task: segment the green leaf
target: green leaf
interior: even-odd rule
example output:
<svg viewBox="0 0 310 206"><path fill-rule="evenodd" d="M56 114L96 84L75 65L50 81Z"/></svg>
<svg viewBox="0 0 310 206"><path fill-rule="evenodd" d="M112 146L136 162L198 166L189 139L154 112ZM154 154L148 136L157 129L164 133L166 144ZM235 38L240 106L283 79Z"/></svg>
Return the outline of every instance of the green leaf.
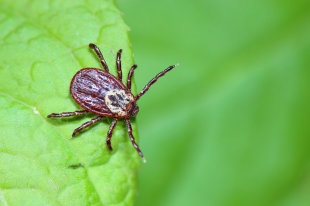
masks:
<svg viewBox="0 0 310 206"><path fill-rule="evenodd" d="M310 206L310 54L310 0L283 1L273 0L246 1L242 0L224 0L190 1L186 0L172 1L161 0L153 1L122 1L121 5L132 30L131 40L135 46L135 59L141 69L136 72L136 83L140 89L152 75L165 66L179 62L180 66L159 81L139 103L141 110L139 123L141 142L149 163L142 168L137 205L164 206L206 205L211 206ZM150 68L148 74L144 74L145 68Z"/></svg>
<svg viewBox="0 0 310 206"><path fill-rule="evenodd" d="M122 63L125 75L133 62L128 36L128 28L121 18L121 13L115 5L114 1L105 0L75 1L46 1L18 1L0 0L0 21L0 120L0 205L132 205L135 198L137 173L141 161L129 140L124 124L120 122L114 131L112 140L113 152L109 152L105 144L105 139L111 120L107 119L102 121L95 126L83 132L74 139L70 139L73 130L94 116L89 115L85 117L61 119L46 119L47 115L53 112L73 111L81 109L72 99L69 93L70 80L78 70L84 67L101 67L97 57L87 46L91 42L97 44L101 49L111 70L115 75L115 57L118 49L123 48ZM135 132L135 123L132 128Z"/></svg>

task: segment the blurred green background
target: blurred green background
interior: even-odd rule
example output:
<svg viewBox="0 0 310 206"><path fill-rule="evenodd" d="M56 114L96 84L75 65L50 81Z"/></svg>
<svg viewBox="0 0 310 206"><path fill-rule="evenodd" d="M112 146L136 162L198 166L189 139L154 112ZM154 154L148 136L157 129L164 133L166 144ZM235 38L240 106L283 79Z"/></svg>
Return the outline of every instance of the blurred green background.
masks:
<svg viewBox="0 0 310 206"><path fill-rule="evenodd" d="M137 119L141 145L148 162L141 167L137 206L154 206L209 205L213 206L230 205L270 205L293 206L310 205L310 149L309 93L310 67L310 4L308 0L282 1L264 0L260 1L226 0L191 1L187 0L172 1L160 0L154 1L118 0L119 7L124 13L124 18L131 29L130 35L136 62L139 66L134 75L138 91L157 73L171 64L180 63L178 67L159 81L139 102L140 112Z"/></svg>

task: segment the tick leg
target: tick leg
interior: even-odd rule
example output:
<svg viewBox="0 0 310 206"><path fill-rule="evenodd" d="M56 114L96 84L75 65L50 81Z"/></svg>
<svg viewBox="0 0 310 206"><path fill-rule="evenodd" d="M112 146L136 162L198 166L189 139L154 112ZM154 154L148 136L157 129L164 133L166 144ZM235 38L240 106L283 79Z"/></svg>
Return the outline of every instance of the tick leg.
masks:
<svg viewBox="0 0 310 206"><path fill-rule="evenodd" d="M118 121L118 120L119 119L115 118L114 119L110 126L109 130L107 134L106 144L109 150L112 151L111 141L112 135L112 133Z"/></svg>
<svg viewBox="0 0 310 206"><path fill-rule="evenodd" d="M109 73L109 69L107 64L100 50L95 44L91 43L90 42L89 47L94 50L99 58L102 65L105 70L105 71Z"/></svg>
<svg viewBox="0 0 310 206"><path fill-rule="evenodd" d="M94 124L103 118L103 116L99 116L95 118L94 118L89 121L84 123L79 127L75 129L72 135L73 138L78 132L79 132L85 128L90 126Z"/></svg>
<svg viewBox="0 0 310 206"><path fill-rule="evenodd" d="M128 133L133 146L134 146L134 147L142 159L143 157L144 159L144 156L138 145L135 141L135 139L132 133L132 129L130 121L130 119L125 119L126 124Z"/></svg>
<svg viewBox="0 0 310 206"><path fill-rule="evenodd" d="M121 61L121 57L122 49L120 49L117 53L116 59L116 63L118 75L118 80L119 78L122 82L122 74Z"/></svg>
<svg viewBox="0 0 310 206"><path fill-rule="evenodd" d="M127 87L131 92L131 83L134 72L134 71L137 67L137 65L133 65L130 70L128 74L127 83Z"/></svg>
<svg viewBox="0 0 310 206"><path fill-rule="evenodd" d="M173 69L176 65L171 65L173 66L170 66L163 71L158 74L146 85L145 86L136 97L135 96L136 101L149 90L150 86L156 82L159 78L163 76L168 72Z"/></svg>
<svg viewBox="0 0 310 206"><path fill-rule="evenodd" d="M59 118L61 117L65 117L76 116L85 114L89 113L88 111L84 110L77 110L79 111L70 112L54 113L50 114L47 116L48 118L55 117Z"/></svg>

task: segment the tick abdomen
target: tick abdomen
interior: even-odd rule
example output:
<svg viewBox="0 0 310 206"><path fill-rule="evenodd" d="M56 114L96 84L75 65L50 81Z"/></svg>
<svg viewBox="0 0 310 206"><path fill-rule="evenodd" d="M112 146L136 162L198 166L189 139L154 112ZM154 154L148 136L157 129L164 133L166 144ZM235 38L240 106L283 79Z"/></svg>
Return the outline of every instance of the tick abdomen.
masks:
<svg viewBox="0 0 310 206"><path fill-rule="evenodd" d="M115 100L112 105L111 103L105 99L107 94L115 94L118 100L122 99L118 97L117 94L121 96L128 93L125 86L121 83L112 75L102 70L94 68L86 68L81 70L76 73L71 82L71 94L75 101L85 109L93 113L103 116L128 116L124 112L124 108L126 103L122 103L118 104L119 108L115 105ZM133 101L133 96L129 94L129 99Z"/></svg>

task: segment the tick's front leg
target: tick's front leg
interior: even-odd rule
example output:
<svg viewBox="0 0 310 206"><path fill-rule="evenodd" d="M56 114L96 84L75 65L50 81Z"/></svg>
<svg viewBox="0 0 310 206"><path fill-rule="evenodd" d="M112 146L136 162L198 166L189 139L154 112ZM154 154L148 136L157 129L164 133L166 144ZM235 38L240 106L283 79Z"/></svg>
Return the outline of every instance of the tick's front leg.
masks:
<svg viewBox="0 0 310 206"><path fill-rule="evenodd" d="M116 119L115 117L114 119L110 126L109 130L107 134L106 144L109 150L112 151L111 140L113 131L118 121L117 117Z"/></svg>
<svg viewBox="0 0 310 206"><path fill-rule="evenodd" d="M121 57L122 49L121 49L117 52L116 61L117 70L118 76L118 78L121 82L122 80L122 74L121 61Z"/></svg>
<svg viewBox="0 0 310 206"><path fill-rule="evenodd" d="M138 145L135 141L135 139L132 133L132 129L130 121L130 119L125 119L126 124L128 133L133 146L134 146L134 147L142 159L143 157L144 159L144 156Z"/></svg>

